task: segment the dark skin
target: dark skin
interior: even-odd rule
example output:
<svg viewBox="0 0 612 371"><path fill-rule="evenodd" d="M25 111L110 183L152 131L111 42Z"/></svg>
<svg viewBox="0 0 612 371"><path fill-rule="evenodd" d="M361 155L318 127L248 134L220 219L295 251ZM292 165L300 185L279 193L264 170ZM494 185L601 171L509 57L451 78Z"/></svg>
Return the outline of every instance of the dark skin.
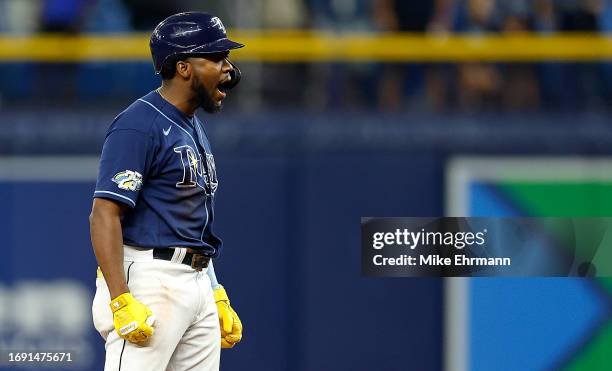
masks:
<svg viewBox="0 0 612 371"><path fill-rule="evenodd" d="M202 97L198 97L198 93L203 94L207 94L212 101L217 111L221 108L222 102L226 95L225 93L218 89L220 84L230 80L230 72L233 68L227 59L229 52L217 53L209 54L204 57L191 57L176 63L176 72L173 78L168 80L164 80L159 91L163 98L175 106L185 114L192 116L198 108L203 108L209 111L202 103Z"/></svg>
<svg viewBox="0 0 612 371"><path fill-rule="evenodd" d="M128 210L128 206L111 200L99 198L94 198L92 210L89 218L91 239L96 258L105 278L110 294L113 299L122 294L129 291L126 281L123 266L123 247L122 230L120 221L123 214Z"/></svg>
<svg viewBox="0 0 612 371"><path fill-rule="evenodd" d="M176 63L176 73L172 79L164 80L158 91L162 97L188 116L193 116L197 108L203 108L208 112L215 112L221 109L226 93L219 89L219 85L230 80L230 72L233 68L227 59L229 52L222 52L194 57L190 57ZM130 208L126 205L112 200L100 198L95 198L89 219L91 239L95 255L108 287L112 300L125 292L129 292L123 266L123 244L121 222L121 217Z"/></svg>

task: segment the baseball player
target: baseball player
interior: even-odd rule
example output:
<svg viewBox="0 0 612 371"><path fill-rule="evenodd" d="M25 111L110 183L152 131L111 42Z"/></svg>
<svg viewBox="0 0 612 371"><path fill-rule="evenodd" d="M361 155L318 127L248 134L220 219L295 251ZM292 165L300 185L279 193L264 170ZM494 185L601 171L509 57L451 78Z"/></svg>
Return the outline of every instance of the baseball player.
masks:
<svg viewBox="0 0 612 371"><path fill-rule="evenodd" d="M245 46L227 38L225 27L219 18L203 12L187 12L171 16L160 23L151 34L150 44L155 70L162 78L162 86L137 100L115 118L107 133L102 152L90 221L91 240L99 266L96 292L92 307L94 325L105 340L106 355L105 370L219 370L220 348L231 348L242 339L242 323L231 306L224 288L216 280L212 260L220 255L221 241L213 232L215 195L218 185L214 159L206 132L195 112L199 107L210 113L219 111L228 91L240 81L240 70L228 60L229 51Z"/></svg>

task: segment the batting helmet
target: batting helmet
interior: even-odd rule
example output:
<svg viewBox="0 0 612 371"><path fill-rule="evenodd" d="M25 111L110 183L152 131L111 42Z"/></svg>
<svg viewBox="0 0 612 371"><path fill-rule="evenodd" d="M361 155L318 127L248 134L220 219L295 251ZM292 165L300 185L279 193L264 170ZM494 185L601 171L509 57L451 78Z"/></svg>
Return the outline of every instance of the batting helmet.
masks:
<svg viewBox="0 0 612 371"><path fill-rule="evenodd" d="M170 57L182 55L191 55L217 53L242 48L243 44L228 39L225 28L219 17L203 12L185 12L170 16L158 24L152 33L150 40L150 48L156 74L160 73L164 64ZM240 78L240 70L230 62L234 68L232 75L233 82L232 87L236 85Z"/></svg>

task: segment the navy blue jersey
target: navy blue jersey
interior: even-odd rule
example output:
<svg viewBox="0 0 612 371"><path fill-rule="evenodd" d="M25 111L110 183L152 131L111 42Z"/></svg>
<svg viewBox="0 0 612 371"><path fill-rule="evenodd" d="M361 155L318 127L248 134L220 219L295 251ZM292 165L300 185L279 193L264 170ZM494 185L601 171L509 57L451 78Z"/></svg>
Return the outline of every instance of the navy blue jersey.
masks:
<svg viewBox="0 0 612 371"><path fill-rule="evenodd" d="M149 248L172 247L187 247L202 250L206 255L218 256L222 241L213 233L214 209L214 195L218 185L215 164L208 139L202 125L197 118L186 115L154 91L136 101L116 117L108 130L102 152L98 177L94 197L111 199L130 206L121 221L124 244Z"/></svg>

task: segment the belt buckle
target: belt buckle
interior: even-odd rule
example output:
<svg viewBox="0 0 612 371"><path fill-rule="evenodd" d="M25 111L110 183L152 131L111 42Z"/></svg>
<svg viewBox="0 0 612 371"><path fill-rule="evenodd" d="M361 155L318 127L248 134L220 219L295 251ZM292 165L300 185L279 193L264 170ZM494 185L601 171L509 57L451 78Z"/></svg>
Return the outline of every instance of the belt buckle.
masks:
<svg viewBox="0 0 612 371"><path fill-rule="evenodd" d="M191 263L191 267L197 271L202 271L202 268L207 267L209 259L208 257L200 254L193 254Z"/></svg>

